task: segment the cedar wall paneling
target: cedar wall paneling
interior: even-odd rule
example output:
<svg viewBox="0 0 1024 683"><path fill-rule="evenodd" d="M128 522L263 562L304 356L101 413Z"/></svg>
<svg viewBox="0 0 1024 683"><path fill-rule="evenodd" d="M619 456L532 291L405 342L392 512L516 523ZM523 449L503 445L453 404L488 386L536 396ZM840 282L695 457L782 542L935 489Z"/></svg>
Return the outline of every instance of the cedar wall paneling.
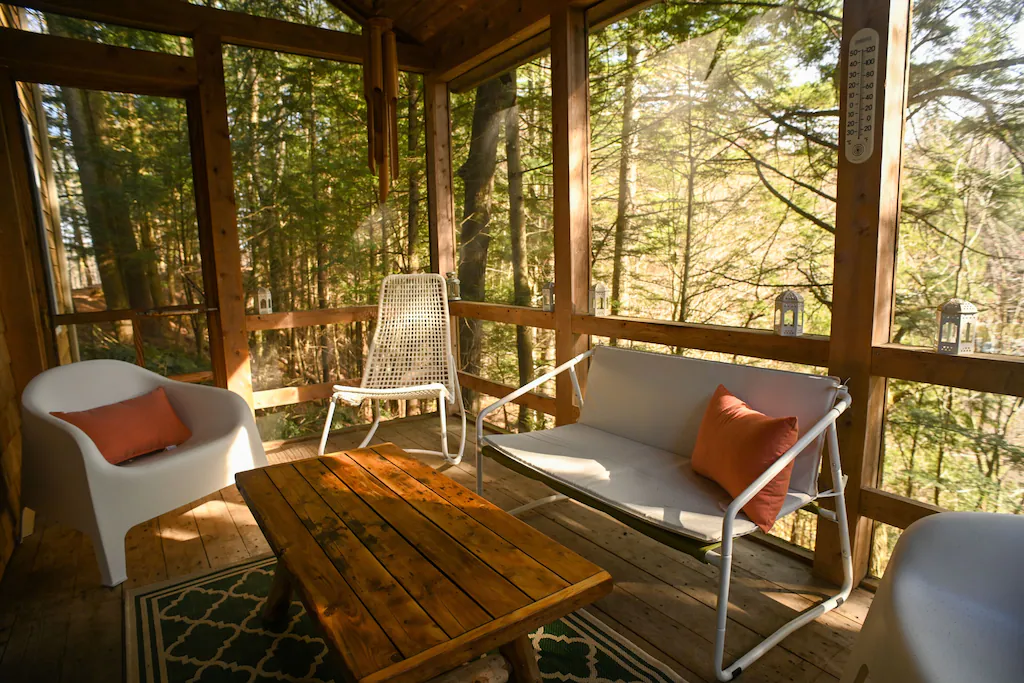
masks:
<svg viewBox="0 0 1024 683"><path fill-rule="evenodd" d="M0 574L1 576L14 548L20 513L21 433L21 424L20 413L13 376L11 370L11 359L8 351L7 340L8 330L0 313L0 474L0 538Z"/></svg>

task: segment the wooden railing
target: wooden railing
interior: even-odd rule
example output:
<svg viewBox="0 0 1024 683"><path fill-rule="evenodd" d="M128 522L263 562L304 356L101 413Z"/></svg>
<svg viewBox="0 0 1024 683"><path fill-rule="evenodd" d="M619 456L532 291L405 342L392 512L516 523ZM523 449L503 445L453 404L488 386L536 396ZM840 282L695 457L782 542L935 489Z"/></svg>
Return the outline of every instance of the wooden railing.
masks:
<svg viewBox="0 0 1024 683"><path fill-rule="evenodd" d="M611 316L574 315L572 319L574 333L746 356L821 367L828 366L829 338L823 336L781 337L769 331ZM978 391L1021 396L1024 391L1024 357L998 355L946 356L925 348L886 344L874 348L871 360L871 375L948 386ZM905 528L918 519L943 511L936 506L872 487L863 487L861 491L861 509L864 516L897 528ZM250 331L284 329L314 325L372 320L376 314L376 306L371 305L246 317ZM555 326L554 313L533 308L466 301L450 302L450 309L453 316L552 330ZM328 398L334 383L327 383L254 392L256 408L266 408ZM462 387L501 399L516 388L475 375L459 372ZM556 398L532 391L514 401L518 404L548 415L556 414ZM357 384L358 380L342 380L339 384Z"/></svg>

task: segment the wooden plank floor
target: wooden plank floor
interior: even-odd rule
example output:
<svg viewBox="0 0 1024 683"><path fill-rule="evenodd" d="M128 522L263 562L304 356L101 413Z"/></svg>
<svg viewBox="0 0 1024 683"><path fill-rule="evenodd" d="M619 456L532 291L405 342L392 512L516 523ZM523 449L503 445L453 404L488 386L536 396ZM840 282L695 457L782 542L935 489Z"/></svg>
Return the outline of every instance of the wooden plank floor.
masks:
<svg viewBox="0 0 1024 683"><path fill-rule="evenodd" d="M123 682L123 590L232 564L270 551L235 486L133 528L127 537L128 581L113 589L101 587L90 540L78 532L40 521L35 532L16 551L0 585L0 682ZM711 658L718 570L650 540L602 514L567 500L526 512L523 520L611 572L616 584L614 592L591 607L593 613L641 647L677 670L687 681L714 681ZM747 539L737 543L727 651L741 653L831 588L812 579L809 566L794 558ZM790 636L742 675L745 681L830 682L838 679L870 604L871 594L859 589L842 607ZM488 461L485 471L485 495L506 510L552 493L546 487ZM382 424L377 436L405 447L437 448L440 433L436 419L416 417ZM271 463L315 457L317 442L310 440L268 448ZM443 470L466 487L475 485L475 463L469 455L462 465ZM332 436L332 449L356 447L364 431L354 430ZM433 466L440 466L440 458L422 457Z"/></svg>

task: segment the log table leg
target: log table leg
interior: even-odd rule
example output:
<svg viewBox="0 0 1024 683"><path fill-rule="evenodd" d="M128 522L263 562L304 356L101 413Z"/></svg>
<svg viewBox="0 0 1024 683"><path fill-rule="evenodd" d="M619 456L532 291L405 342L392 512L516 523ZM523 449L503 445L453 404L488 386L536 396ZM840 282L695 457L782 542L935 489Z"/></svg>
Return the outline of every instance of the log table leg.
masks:
<svg viewBox="0 0 1024 683"><path fill-rule="evenodd" d="M541 683L541 676L534 648L528 635L524 635L499 648L500 652L508 661L512 669L514 683Z"/></svg>
<svg viewBox="0 0 1024 683"><path fill-rule="evenodd" d="M273 581L265 606L262 617L265 622L271 624L279 623L286 617L291 601L293 586L293 577L280 559L277 564Z"/></svg>

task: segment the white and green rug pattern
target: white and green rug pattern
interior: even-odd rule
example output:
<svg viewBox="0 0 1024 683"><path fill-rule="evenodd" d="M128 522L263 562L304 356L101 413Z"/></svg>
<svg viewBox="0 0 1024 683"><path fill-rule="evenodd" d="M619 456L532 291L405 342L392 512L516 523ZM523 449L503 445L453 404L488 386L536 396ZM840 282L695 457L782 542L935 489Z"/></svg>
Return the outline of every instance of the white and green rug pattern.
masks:
<svg viewBox="0 0 1024 683"><path fill-rule="evenodd" d="M340 682L335 660L298 601L292 603L287 623L275 630L265 627L260 616L277 561L271 556L191 578L126 592L126 661L129 683L201 683ZM531 636L545 681L599 683L628 682L683 683L681 677L583 610L536 630Z"/></svg>

